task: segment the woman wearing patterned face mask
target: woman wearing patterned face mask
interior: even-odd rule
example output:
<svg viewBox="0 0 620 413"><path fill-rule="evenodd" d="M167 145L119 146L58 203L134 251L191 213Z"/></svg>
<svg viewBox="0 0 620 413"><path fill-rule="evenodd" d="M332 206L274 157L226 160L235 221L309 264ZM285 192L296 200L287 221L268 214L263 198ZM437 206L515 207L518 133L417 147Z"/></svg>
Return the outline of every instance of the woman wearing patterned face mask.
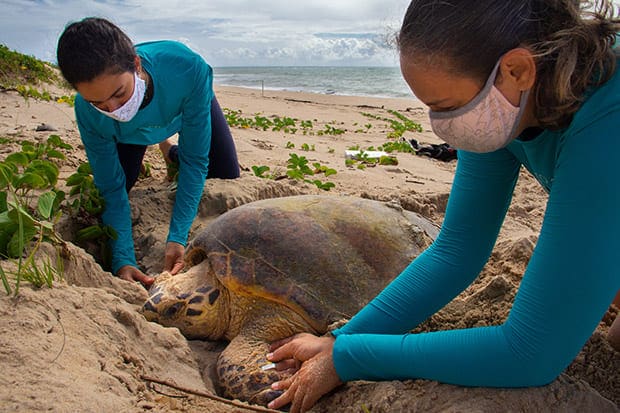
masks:
<svg viewBox="0 0 620 413"><path fill-rule="evenodd" d="M459 150L457 168L441 232L433 244L404 270L402 274L343 327L332 332L333 337L316 337L305 333L274 343L268 357L280 371L302 365L292 377L271 385L284 393L269 405L275 409L290 403L292 413L308 410L319 397L346 380L382 380L420 378L467 386L512 387L540 386L551 382L570 364L592 333L620 288L617 257L620 246L620 164L616 161L620 148L620 71L614 46L620 20L610 1L597 1L593 8L574 0L482 1L412 0L398 37L402 74L416 96L429 106L432 126L437 135ZM507 320L502 325L458 330L407 334L470 285L489 258L507 210L522 166L536 177L549 195L541 232Z"/></svg>
<svg viewBox="0 0 620 413"><path fill-rule="evenodd" d="M98 18L87 18L66 27L58 42L57 59L62 75L79 92L74 105L79 129L93 173L95 183L105 199L104 223L112 226L119 236L112 244L113 257L112 261L113 273L126 280L139 281L148 287L154 280L137 268L133 245L128 193L137 180L145 151L148 145L158 143L167 162L178 164L178 187L165 250L164 269L174 274L181 270L184 248L190 227L195 216L206 178L233 179L240 175L234 143L228 126L212 89L212 69L201 57L182 44L170 41L158 41L134 45L123 31L107 20ZM178 145L173 145L169 138L178 132Z"/></svg>

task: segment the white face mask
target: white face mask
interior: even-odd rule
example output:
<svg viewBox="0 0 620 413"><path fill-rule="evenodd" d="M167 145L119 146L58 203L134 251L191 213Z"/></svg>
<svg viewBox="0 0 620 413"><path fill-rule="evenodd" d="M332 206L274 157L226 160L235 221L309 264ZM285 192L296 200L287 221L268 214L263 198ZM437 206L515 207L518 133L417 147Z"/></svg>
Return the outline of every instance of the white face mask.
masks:
<svg viewBox="0 0 620 413"><path fill-rule="evenodd" d="M514 138L528 98L529 90L522 93L519 107L514 107L494 85L499 68L498 62L480 93L471 101L464 106L448 112L429 112L432 128L436 135L455 148L467 151L481 153L491 152L504 147Z"/></svg>
<svg viewBox="0 0 620 413"><path fill-rule="evenodd" d="M105 111L93 105L98 111L107 116L121 122L128 122L135 117L144 99L146 88L146 84L144 80L139 77L137 73L135 73L134 88L132 95L126 103L112 112Z"/></svg>

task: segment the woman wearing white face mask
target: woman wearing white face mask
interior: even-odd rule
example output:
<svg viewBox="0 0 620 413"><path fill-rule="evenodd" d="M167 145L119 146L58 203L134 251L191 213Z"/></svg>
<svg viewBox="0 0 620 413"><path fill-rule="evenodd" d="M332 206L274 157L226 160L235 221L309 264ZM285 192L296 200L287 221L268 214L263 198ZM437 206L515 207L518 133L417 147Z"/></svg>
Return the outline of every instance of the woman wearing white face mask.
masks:
<svg viewBox="0 0 620 413"><path fill-rule="evenodd" d="M175 201L164 258L164 269L174 274L181 270L184 249L191 224L195 216L206 178L234 179L240 175L234 143L228 126L212 90L212 69L201 57L180 43L169 41L158 41L134 45L121 29L105 19L87 18L66 27L58 42L57 59L63 76L79 92L75 102L75 111L79 129L93 173L95 183L105 199L104 223L112 226L118 234L118 239L112 242L112 272L123 279L142 282L146 287L153 282L153 278L144 274L137 266L134 253L128 193L137 180L144 154L148 145L159 144L167 161L178 164L179 174ZM167 139L177 132L179 136L179 145L174 145Z"/></svg>
<svg viewBox="0 0 620 413"><path fill-rule="evenodd" d="M442 228L437 240L376 298L329 338L302 334L274 343L269 358L279 370L295 368L300 360L301 368L290 378L271 385L284 393L269 405L275 409L292 402L291 413L309 409L318 398L344 381L420 378L467 386L513 387L538 386L551 382L569 365L590 336L620 288L617 259L620 248L620 168L617 157L620 152L620 71L614 46L620 20L610 1L598 1L593 14L576 0L478 1L412 0L398 37L403 76L416 96L430 107L431 124L437 135L459 150L457 169ZM533 174L549 194L544 223L509 316L502 325L418 334L407 334L466 288L476 277L489 258L507 210L522 166Z"/></svg>

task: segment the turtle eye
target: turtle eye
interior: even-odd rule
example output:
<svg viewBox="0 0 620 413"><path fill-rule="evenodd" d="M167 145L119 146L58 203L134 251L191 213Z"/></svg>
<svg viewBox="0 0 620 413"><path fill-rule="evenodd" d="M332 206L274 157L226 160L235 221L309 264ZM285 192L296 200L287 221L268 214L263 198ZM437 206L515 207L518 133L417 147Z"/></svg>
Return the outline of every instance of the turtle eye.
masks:
<svg viewBox="0 0 620 413"><path fill-rule="evenodd" d="M189 316L199 316L203 313L202 311L189 308L188 310L187 308L186 315Z"/></svg>

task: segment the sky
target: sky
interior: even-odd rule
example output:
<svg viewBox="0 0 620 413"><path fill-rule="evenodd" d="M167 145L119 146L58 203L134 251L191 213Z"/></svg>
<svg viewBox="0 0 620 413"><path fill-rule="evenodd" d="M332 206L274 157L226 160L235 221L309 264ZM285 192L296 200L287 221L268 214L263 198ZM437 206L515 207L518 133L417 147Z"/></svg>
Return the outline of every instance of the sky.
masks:
<svg viewBox="0 0 620 413"><path fill-rule="evenodd" d="M158 0L148 1L126 0L0 0L0 42L15 50L54 63L57 39L67 23L91 16L107 18L123 29L135 43L146 41L166 39L180 41L199 53L213 66L398 66L396 51L391 40L398 29L410 0Z"/></svg>

